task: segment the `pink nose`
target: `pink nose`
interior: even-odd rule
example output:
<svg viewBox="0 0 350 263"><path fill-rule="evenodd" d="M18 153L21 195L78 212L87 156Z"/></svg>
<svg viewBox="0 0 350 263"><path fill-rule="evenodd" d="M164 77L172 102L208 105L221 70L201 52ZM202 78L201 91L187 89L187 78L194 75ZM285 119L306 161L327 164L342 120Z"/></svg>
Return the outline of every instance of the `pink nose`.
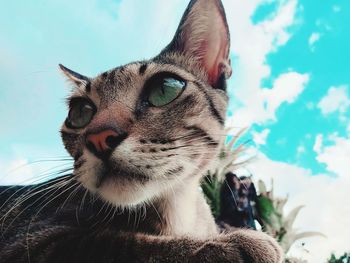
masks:
<svg viewBox="0 0 350 263"><path fill-rule="evenodd" d="M95 149L94 150L100 153L108 151L116 147L115 141L116 141L119 135L118 133L112 130L108 129L109 130L104 130L100 132L87 135L86 139L88 144L92 144L93 145Z"/></svg>

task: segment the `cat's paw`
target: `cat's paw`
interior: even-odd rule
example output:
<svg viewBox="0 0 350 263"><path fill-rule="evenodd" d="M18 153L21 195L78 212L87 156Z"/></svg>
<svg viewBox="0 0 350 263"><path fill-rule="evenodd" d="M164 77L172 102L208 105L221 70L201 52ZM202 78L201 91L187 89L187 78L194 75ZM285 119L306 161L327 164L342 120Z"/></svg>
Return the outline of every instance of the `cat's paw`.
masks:
<svg viewBox="0 0 350 263"><path fill-rule="evenodd" d="M196 250L190 262L223 262L246 263L281 263L283 259L283 251L274 239L263 233L251 230L236 230L236 231L220 236L219 238L214 240L205 242L201 247Z"/></svg>
<svg viewBox="0 0 350 263"><path fill-rule="evenodd" d="M238 262L271 263L280 263L283 261L284 255L283 251L275 239L268 235L264 233L258 231L250 230L245 230L237 230L223 236L224 241L234 247L235 251L238 249L242 260Z"/></svg>

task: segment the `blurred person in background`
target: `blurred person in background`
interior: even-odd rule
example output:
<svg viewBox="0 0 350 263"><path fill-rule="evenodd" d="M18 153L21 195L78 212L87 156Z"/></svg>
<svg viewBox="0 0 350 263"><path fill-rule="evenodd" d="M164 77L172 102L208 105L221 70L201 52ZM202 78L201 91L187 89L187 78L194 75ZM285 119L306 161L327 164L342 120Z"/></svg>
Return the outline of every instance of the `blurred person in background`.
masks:
<svg viewBox="0 0 350 263"><path fill-rule="evenodd" d="M254 185L251 180L251 177L242 177L238 178L237 175L231 172L229 172L225 175L225 179L222 186L220 196L220 213L217 219L218 225L224 228L226 224L232 227L243 228L247 228L256 229L254 219L253 210L252 206L254 206L257 197L256 192Z"/></svg>

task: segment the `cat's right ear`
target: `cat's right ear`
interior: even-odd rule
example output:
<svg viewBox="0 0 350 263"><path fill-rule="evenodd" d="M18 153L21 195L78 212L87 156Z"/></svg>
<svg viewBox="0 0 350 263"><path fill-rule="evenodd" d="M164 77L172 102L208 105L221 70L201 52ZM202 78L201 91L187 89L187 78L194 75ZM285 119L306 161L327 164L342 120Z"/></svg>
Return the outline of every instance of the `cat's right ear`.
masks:
<svg viewBox="0 0 350 263"><path fill-rule="evenodd" d="M65 75L68 79L69 81L74 82L72 83L78 86L85 85L87 85L90 81L90 79L89 78L71 70L67 68L61 64L59 64L59 67L61 70Z"/></svg>
<svg viewBox="0 0 350 263"><path fill-rule="evenodd" d="M180 24L174 37L170 44L162 51L160 55L170 53L178 53L198 62L198 64L205 72L208 78L208 82L215 88L220 88L221 81L230 77L232 72L229 55L230 43L230 39L228 27L224 10L221 0L191 0L181 20Z"/></svg>

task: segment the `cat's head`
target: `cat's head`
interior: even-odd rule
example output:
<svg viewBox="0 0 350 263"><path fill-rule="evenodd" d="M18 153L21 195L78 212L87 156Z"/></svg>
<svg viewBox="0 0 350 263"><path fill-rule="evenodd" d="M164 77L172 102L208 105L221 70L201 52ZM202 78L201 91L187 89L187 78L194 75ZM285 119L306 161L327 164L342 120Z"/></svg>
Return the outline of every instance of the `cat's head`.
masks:
<svg viewBox="0 0 350 263"><path fill-rule="evenodd" d="M89 78L72 71L60 65L61 69L76 87L69 100L69 113L61 131L64 144L67 150L75 159L74 174L84 187L112 203L121 206L132 206L156 198L167 192L187 184L194 180L198 180L218 154L219 146L224 137L223 131L227 102L227 96L225 90L226 80L231 74L229 55L229 33L224 11L220 0L192 0L184 14L173 40L158 56L150 60L132 63L105 72L94 78Z"/></svg>

